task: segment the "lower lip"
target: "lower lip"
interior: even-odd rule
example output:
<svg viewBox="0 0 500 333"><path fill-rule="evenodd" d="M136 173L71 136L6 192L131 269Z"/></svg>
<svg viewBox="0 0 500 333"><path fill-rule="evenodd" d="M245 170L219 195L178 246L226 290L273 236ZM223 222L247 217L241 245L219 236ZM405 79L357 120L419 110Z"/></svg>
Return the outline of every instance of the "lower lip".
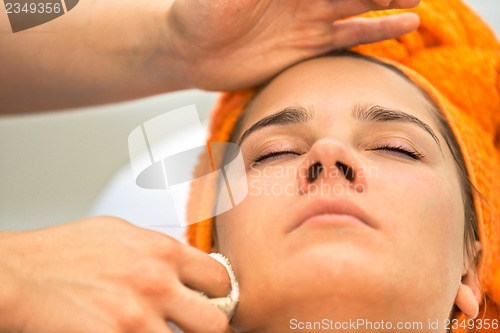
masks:
<svg viewBox="0 0 500 333"><path fill-rule="evenodd" d="M324 214L320 215L314 216L305 220L299 227L306 226L358 226L356 225L363 226L367 225L359 219L351 215L337 214Z"/></svg>

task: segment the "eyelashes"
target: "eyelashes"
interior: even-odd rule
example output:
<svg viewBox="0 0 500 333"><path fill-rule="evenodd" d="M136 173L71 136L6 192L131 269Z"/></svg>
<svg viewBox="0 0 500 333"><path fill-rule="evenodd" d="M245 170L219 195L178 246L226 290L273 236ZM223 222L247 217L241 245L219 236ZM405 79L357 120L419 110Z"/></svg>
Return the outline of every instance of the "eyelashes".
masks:
<svg viewBox="0 0 500 333"><path fill-rule="evenodd" d="M415 150L411 150L403 146L399 145L394 145L384 144L368 150L369 151L386 151L391 154L405 158L409 158L417 161L422 160L425 156L425 154ZM279 150L275 151L269 151L265 153L257 155L252 161L252 164L260 164L266 162L270 162L274 160L285 158L291 155L294 156L299 156L303 154L292 150Z"/></svg>
<svg viewBox="0 0 500 333"><path fill-rule="evenodd" d="M415 160L420 160L424 158L425 154L418 152L414 150L411 150L403 146L382 145L370 150L385 150L390 152L396 155L402 155L406 157L408 157Z"/></svg>
<svg viewBox="0 0 500 333"><path fill-rule="evenodd" d="M253 159L252 163L257 164L264 162L262 161L266 161L268 162L275 159L284 157L281 155L293 155L297 156L301 155L301 154L291 150L285 150L281 151L272 151L259 155Z"/></svg>

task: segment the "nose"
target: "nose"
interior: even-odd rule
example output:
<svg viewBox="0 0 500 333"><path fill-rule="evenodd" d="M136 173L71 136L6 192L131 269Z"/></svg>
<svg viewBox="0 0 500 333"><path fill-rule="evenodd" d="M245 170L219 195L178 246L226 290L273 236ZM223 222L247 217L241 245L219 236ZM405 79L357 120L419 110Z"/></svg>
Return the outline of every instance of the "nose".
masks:
<svg viewBox="0 0 500 333"><path fill-rule="evenodd" d="M339 184L353 190L358 193L363 193L366 189L366 178L361 164L347 148L345 145L338 141L331 139L321 139L314 143L310 150L306 159L300 164L297 174L297 180L299 193L304 194L308 192L311 184L318 183L322 186L326 183L335 184Z"/></svg>

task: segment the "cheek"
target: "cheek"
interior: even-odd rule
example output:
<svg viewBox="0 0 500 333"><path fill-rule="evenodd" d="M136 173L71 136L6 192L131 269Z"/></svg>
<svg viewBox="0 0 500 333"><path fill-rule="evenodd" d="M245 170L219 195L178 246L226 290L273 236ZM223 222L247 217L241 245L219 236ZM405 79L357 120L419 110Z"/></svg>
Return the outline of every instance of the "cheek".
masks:
<svg viewBox="0 0 500 333"><path fill-rule="evenodd" d="M295 177L285 175L279 176L260 173L248 173L248 195L241 203L231 210L217 217L217 224L219 239L219 251L229 258L240 284L240 302L237 313L232 323L238 323L243 318L252 318L266 315L266 306L270 306L275 301L265 300L263 295L272 294L268 284L263 282L275 280L271 268L279 266L279 260L280 246L283 242L283 226L287 224L287 207L295 203L295 188L291 189L291 185L296 186Z"/></svg>
<svg viewBox="0 0 500 333"><path fill-rule="evenodd" d="M234 254L239 253L248 253L250 249L255 255L259 254L254 247L262 248L264 253L270 249L275 241L281 234L286 217L283 213L296 195L296 189L295 174L284 169L278 168L250 170L247 174L248 193L244 200L234 208L218 217L218 226L220 238L220 246L222 251L230 251Z"/></svg>
<svg viewBox="0 0 500 333"><path fill-rule="evenodd" d="M425 168L409 171L400 167L381 174L379 178L374 183L374 192L381 196L386 207L379 218L386 222L382 224L388 228L388 233L398 245L402 251L420 266L435 270L446 267L455 267L461 263L463 246L463 227L464 219L463 206L458 181L454 179L445 173L441 173Z"/></svg>

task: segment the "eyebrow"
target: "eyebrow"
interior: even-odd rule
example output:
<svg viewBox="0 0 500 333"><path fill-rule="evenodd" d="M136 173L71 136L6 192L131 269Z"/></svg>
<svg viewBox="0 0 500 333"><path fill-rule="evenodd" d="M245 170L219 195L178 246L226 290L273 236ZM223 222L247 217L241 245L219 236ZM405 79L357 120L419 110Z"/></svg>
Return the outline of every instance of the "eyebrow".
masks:
<svg viewBox="0 0 500 333"><path fill-rule="evenodd" d="M303 107L297 106L287 107L280 111L274 114L265 117L253 124L250 128L246 130L236 144L241 145L244 139L248 137L252 133L263 128L270 126L280 126L298 124L302 124L307 122L312 119L312 113Z"/></svg>
<svg viewBox="0 0 500 333"><path fill-rule="evenodd" d="M392 122L392 121L409 123L416 125L426 131L433 139L441 149L440 143L438 138L432 128L424 122L414 116L399 110L382 107L377 105L373 106L370 106L358 104L353 107L352 114L355 119L361 122Z"/></svg>
<svg viewBox="0 0 500 333"><path fill-rule="evenodd" d="M361 122L404 122L416 125L430 134L441 150L440 141L430 126L416 117L402 111L383 107L377 105L373 106L369 106L361 104L356 104L352 110L352 116L357 120ZM253 124L250 128L245 131L237 143L239 145L252 133L269 126L281 126L306 123L312 119L313 113L300 106L290 106L274 114L265 117Z"/></svg>

